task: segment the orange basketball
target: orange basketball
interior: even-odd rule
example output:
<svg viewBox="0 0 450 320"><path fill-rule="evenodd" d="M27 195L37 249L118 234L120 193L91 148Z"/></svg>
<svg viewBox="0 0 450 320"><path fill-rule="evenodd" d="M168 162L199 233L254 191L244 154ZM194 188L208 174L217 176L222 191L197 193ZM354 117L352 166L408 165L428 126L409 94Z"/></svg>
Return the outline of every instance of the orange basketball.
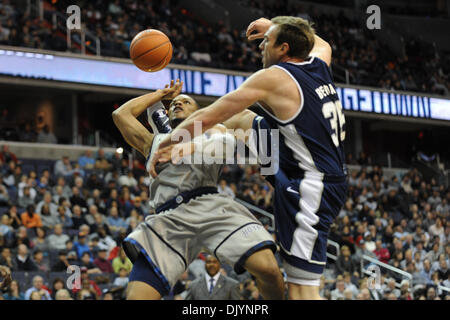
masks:
<svg viewBox="0 0 450 320"><path fill-rule="evenodd" d="M148 29L137 34L132 41L130 47L130 57L135 65L140 69L147 72L155 72L160 70L167 66L172 57L173 50L172 45L169 39L165 34L158 30L152 29Z"/></svg>

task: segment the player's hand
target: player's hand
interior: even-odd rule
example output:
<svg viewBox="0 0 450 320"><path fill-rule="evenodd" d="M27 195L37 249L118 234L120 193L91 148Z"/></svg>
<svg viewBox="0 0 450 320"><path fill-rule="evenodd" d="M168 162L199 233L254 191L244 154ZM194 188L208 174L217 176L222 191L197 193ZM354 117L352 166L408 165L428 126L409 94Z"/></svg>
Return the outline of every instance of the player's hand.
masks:
<svg viewBox="0 0 450 320"><path fill-rule="evenodd" d="M268 19L264 18L260 18L250 23L247 29L246 34L247 37L249 41L265 38L264 37L265 32L269 29L272 24L272 22Z"/></svg>
<svg viewBox="0 0 450 320"><path fill-rule="evenodd" d="M11 272L9 268L5 266L1 265L0 268L0 275L3 279L2 283L1 281L0 284L0 290L8 289L12 281Z"/></svg>
<svg viewBox="0 0 450 320"><path fill-rule="evenodd" d="M170 84L166 85L165 88L160 90L162 95L162 99L160 100L171 100L173 99L180 94L183 86L183 82L178 79L177 79L175 83L174 80L171 80Z"/></svg>
<svg viewBox="0 0 450 320"><path fill-rule="evenodd" d="M195 145L190 140L189 142L169 145L160 149L153 155L149 172L154 179L157 175L155 168L157 164L161 163L165 163L170 161L174 164L179 164L183 158L194 153L195 149Z"/></svg>

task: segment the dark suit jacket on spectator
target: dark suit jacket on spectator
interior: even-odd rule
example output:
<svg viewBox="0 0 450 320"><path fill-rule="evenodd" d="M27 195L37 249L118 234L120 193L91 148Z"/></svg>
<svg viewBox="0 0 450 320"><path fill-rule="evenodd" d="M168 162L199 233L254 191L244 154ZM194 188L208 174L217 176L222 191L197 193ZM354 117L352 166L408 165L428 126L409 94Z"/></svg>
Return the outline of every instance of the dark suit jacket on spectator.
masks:
<svg viewBox="0 0 450 320"><path fill-rule="evenodd" d="M185 300L240 300L239 283L235 280L225 276L221 275L220 276L210 296L207 286L205 276L203 275L191 283L188 289L188 293Z"/></svg>

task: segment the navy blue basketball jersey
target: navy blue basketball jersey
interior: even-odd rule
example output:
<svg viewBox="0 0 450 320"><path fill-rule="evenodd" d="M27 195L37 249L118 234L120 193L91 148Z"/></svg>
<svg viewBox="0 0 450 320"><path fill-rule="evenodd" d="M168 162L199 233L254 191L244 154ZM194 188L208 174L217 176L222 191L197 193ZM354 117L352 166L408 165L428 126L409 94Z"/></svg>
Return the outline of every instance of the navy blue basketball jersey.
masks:
<svg viewBox="0 0 450 320"><path fill-rule="evenodd" d="M262 106L254 120L253 127L257 137L253 140L258 151L261 165L261 154L277 163L272 173L268 173L266 178L274 187L274 213L276 225L276 232L289 281L304 277L317 280L326 263L326 253L329 228L345 201L347 188L346 179L346 171L343 143L345 139L345 120L340 102L328 67L324 61L313 56L301 63L280 63L272 67L284 70L296 84L301 98L301 103L296 114L288 120L280 120Z"/></svg>
<svg viewBox="0 0 450 320"><path fill-rule="evenodd" d="M346 175L345 158L343 144L345 137L345 119L339 99L328 67L325 62L316 57L311 57L303 63L280 63L273 66L282 69L287 72L296 83L300 93L301 101L298 111L292 118L284 121L276 118L273 114L266 110L260 105L261 110L257 113L263 116L271 129L279 129L280 144L279 149L279 165L287 176L292 178L303 176L305 171L321 173L325 176L341 176Z"/></svg>

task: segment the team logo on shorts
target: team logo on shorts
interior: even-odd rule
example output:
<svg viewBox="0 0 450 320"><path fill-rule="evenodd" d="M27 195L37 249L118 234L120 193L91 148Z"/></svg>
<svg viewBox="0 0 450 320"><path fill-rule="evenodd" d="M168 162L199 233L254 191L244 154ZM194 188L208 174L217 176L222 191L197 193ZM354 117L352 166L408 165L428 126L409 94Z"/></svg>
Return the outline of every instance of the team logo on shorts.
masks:
<svg viewBox="0 0 450 320"><path fill-rule="evenodd" d="M247 226L241 229L241 232L244 237L248 238L250 235L250 234L263 228L264 227L260 225L255 223Z"/></svg>

